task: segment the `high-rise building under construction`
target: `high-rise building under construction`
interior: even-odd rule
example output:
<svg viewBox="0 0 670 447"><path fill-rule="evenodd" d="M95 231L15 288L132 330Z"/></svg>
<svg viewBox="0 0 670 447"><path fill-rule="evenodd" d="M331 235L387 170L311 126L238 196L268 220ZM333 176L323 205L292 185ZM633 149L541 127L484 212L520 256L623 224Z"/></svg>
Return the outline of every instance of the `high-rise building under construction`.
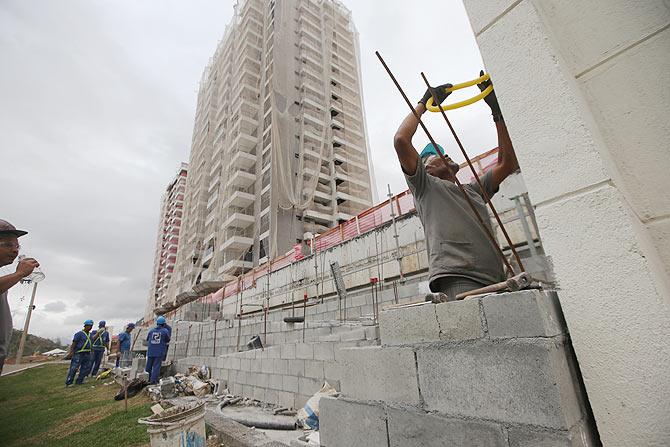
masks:
<svg viewBox="0 0 670 447"><path fill-rule="evenodd" d="M168 287L175 265L182 219L188 167L187 163L182 163L176 175L167 187L162 197L154 261L154 266L150 292L147 305L147 317L151 318L154 310L166 304Z"/></svg>
<svg viewBox="0 0 670 447"><path fill-rule="evenodd" d="M358 37L349 12L340 2L331 0L244 0L235 4L235 14L202 77L198 97L185 202L185 213L176 264L169 291L172 299L215 290L228 280L289 250L303 239L304 233L320 233L345 221L372 205L372 188L360 81Z"/></svg>

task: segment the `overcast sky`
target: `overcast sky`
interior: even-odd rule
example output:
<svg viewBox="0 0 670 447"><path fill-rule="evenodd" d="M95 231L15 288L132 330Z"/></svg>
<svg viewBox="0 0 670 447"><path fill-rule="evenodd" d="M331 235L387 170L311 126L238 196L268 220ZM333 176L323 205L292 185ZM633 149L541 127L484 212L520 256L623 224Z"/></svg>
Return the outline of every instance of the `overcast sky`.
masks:
<svg viewBox="0 0 670 447"><path fill-rule="evenodd" d="M199 77L232 15L234 2L221 0L97 0L66 0L55 2L32 0L1 0L0 5L0 162L0 217L31 233L21 239L22 252L41 261L47 279L40 283L30 333L69 341L84 319L105 319L118 331L123 323L141 318L149 292L161 194L182 161L188 161ZM403 0L347 0L360 36L361 66L368 134L379 197L385 199L387 182L395 193L407 189L392 147L393 133L408 110L373 53L379 50L412 100L417 101L426 89L418 73L424 70L432 84L463 82L475 78L483 65L461 0L409 1ZM449 114L471 156L496 146L495 131L486 106L481 102ZM15 328L23 327L30 287L20 284L9 292ZM462 160L440 115L432 113L426 122L436 138L456 160ZM421 148L429 140L418 133L414 145ZM0 268L1 275L13 271L14 266ZM463 97L474 95L472 90L461 93Z"/></svg>

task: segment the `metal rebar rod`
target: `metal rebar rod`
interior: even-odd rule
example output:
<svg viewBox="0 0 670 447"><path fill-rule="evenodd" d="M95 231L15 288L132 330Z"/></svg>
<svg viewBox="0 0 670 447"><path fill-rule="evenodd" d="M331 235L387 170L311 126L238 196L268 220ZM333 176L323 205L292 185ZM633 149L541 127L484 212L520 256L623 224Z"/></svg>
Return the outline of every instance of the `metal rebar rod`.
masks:
<svg viewBox="0 0 670 447"><path fill-rule="evenodd" d="M396 253L396 258L398 262L400 281L404 283L404 275L402 263L403 258L401 254L399 243L399 236L397 231L396 216L394 209L393 202L393 195L391 191L390 184L387 184L388 190L389 203L391 211L392 224L394 233L393 237L395 241Z"/></svg>
<svg viewBox="0 0 670 447"><path fill-rule="evenodd" d="M302 339L303 343L305 342L305 338L306 318L306 309L307 301L308 297L306 292L304 293L303 306L303 322Z"/></svg>
<svg viewBox="0 0 670 447"><path fill-rule="evenodd" d="M190 342L191 328L192 330L192 324L189 324L187 335L187 339L185 353L184 357L188 357L188 354Z"/></svg>
<svg viewBox="0 0 670 447"><path fill-rule="evenodd" d="M489 206L518 264L521 272L525 272L525 268L503 223L500 218L498 213L483 185L468 155L467 154L461 141L443 109L438 105L440 112L448 126L470 169L482 193L482 195L486 202ZM427 86L430 90L433 97L433 101L437 103L437 98L435 97L435 93L424 73L421 71L421 76Z"/></svg>
<svg viewBox="0 0 670 447"><path fill-rule="evenodd" d="M175 332L175 339L174 344L172 361L174 362L176 359L176 353L178 341L179 330L179 326L177 325Z"/></svg>
<svg viewBox="0 0 670 447"><path fill-rule="evenodd" d="M468 194L464 189L458 178L455 178L455 183L461 191L477 220L484 230L486 234L509 271L514 271L498 244L490 230L486 225ZM399 84L380 54L377 50L375 53L405 101L413 114L424 131L435 148L437 144L430 133ZM437 152L445 164L447 163L446 159L439 149Z"/></svg>
<svg viewBox="0 0 670 447"><path fill-rule="evenodd" d="M218 319L215 319L214 322L214 329L213 348L213 355L215 358L216 354L216 343L217 331L217 327Z"/></svg>

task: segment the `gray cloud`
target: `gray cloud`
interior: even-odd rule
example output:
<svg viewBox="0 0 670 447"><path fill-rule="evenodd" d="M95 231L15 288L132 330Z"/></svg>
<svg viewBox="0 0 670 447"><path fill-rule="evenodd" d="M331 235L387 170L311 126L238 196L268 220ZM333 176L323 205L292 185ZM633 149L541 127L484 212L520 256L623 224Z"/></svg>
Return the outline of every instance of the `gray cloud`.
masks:
<svg viewBox="0 0 670 447"><path fill-rule="evenodd" d="M44 305L43 309L45 312L56 313L60 313L65 311L66 309L66 305L64 302L60 301L54 301L56 302L51 302Z"/></svg>
<svg viewBox="0 0 670 447"><path fill-rule="evenodd" d="M142 316L151 276L160 196L180 163L188 158L199 77L232 15L232 3L215 0L157 0L116 2L7 0L0 3L0 53L4 57L0 76L0 142L3 171L0 181L2 217L31 232L21 240L25 252L38 258L47 277L39 286L30 332L68 340L85 319L105 319L117 328ZM473 78L483 66L461 2L430 0L412 4L399 0L347 1L360 35L363 88L371 153L381 199L389 182L396 193L407 188L391 145L394 130L408 111L373 54L379 49L413 101L426 90L418 74L423 69L434 83L459 82ZM495 132L484 104L452 112L451 119L469 151L477 153L495 146ZM27 289L17 286L9 293L16 328L24 323ZM426 119L436 138L452 153L455 147L446 127L437 114ZM434 32L427 30L430 19L440 16L440 28ZM429 140L418 133L414 145L421 147Z"/></svg>

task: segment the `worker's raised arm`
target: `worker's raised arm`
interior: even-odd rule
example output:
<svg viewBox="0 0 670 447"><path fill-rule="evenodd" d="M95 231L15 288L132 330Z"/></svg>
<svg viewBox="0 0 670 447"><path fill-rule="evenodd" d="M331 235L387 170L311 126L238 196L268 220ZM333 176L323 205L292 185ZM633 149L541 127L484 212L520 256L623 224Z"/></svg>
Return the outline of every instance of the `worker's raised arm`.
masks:
<svg viewBox="0 0 670 447"><path fill-rule="evenodd" d="M424 95L415 108L414 113L410 113L403 121L396 132L394 139L394 146L403 171L408 175L415 175L419 156L412 143L412 139L418 127L419 123L417 117L423 115L426 111L426 103L434 94L437 99L437 104L441 104L447 97L450 93L445 90L451 86L451 84L445 84L432 89L427 89Z"/></svg>
<svg viewBox="0 0 670 447"><path fill-rule="evenodd" d="M414 147L412 143L412 138L416 131L419 122L411 112L403 121L396 132L394 139L394 147L403 171L408 175L414 175L416 171L419 155ZM419 103L415 108L415 112L420 116L425 113L426 109L424 104Z"/></svg>
<svg viewBox="0 0 670 447"><path fill-rule="evenodd" d="M495 90L492 90L484 99L491 109L494 122L496 126L498 142L498 159L497 163L491 170L493 189L496 190L500 184L511 174L519 168L518 162L501 111L496 95ZM477 85L482 91L491 85L491 80L489 79ZM480 77L484 74L481 70Z"/></svg>
<svg viewBox="0 0 670 447"><path fill-rule="evenodd" d="M495 122L498 136L498 148L499 148L497 164L492 169L492 180L494 188L496 188L510 175L516 171L519 167L515 152L508 133L506 125L503 119Z"/></svg>

